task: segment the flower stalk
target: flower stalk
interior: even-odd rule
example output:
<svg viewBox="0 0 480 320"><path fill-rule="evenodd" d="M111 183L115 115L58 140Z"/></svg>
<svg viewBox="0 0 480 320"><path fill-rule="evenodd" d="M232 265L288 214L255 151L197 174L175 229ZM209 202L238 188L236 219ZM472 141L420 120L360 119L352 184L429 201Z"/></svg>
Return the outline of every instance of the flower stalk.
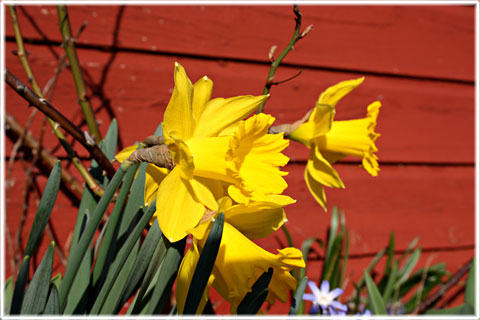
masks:
<svg viewBox="0 0 480 320"><path fill-rule="evenodd" d="M273 84L279 84L273 82L276 70L277 70L280 64L290 51L293 49L296 42L304 37L313 29L313 25L309 25L303 32L300 32L302 20L302 15L297 5L294 5L293 10L295 17L295 26L294 33L290 41L285 48L276 59L272 56L277 48L276 46L272 47L269 53L269 60L271 61L271 65L263 92L263 95L268 95ZM257 113L262 113L266 102L265 100L258 108ZM299 75L299 73L293 77L294 78Z"/></svg>
<svg viewBox="0 0 480 320"><path fill-rule="evenodd" d="M88 186L93 192L99 196L103 195L103 190L96 182L87 169L82 163L69 143L57 124L47 115L48 121L55 135L71 160L75 167L80 173ZM15 6L9 6L9 10L11 18L18 49L16 53L22 65L31 86L36 95L42 99L46 99L45 98L31 69L25 49L17 14Z"/></svg>
<svg viewBox="0 0 480 320"><path fill-rule="evenodd" d="M90 134L92 134L96 143L100 143L101 139L101 136L87 92L85 82L83 78L79 60L75 49L74 38L72 35L70 23L67 8L65 5L58 5L57 7L58 11L59 23L63 41L63 46L67 55L77 91L78 97L78 101L82 109Z"/></svg>

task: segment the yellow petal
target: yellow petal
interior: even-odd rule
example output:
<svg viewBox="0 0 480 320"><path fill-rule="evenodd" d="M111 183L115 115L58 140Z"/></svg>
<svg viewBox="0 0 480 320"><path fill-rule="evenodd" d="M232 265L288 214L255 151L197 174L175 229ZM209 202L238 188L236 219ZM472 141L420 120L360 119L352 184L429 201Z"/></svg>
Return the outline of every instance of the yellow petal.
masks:
<svg viewBox="0 0 480 320"><path fill-rule="evenodd" d="M205 137L218 136L222 130L243 119L257 109L260 104L268 98L267 94L262 96L239 96L225 99L223 98L219 98L212 100L205 104L204 108L196 124L194 136L197 137Z"/></svg>
<svg viewBox="0 0 480 320"><path fill-rule="evenodd" d="M258 202L251 202L248 204L237 204L225 210L225 220L245 235L248 239L257 239L266 237L283 225L286 220L286 215L284 209L281 207L296 202L291 197L278 195L272 197L277 197L276 202L270 198L271 202L266 201Z"/></svg>
<svg viewBox="0 0 480 320"><path fill-rule="evenodd" d="M311 149L310 156L306 168L313 179L319 183L326 186L336 188L345 188L345 187L337 172L333 168L330 164L322 155L316 146Z"/></svg>
<svg viewBox="0 0 480 320"><path fill-rule="evenodd" d="M189 148L187 144L182 140L171 137L165 140L165 144L167 144L172 155L175 165L180 168L181 176L185 179L192 179L195 167L192 153Z"/></svg>
<svg viewBox="0 0 480 320"><path fill-rule="evenodd" d="M363 76L362 78L355 79L351 80L343 81L337 84L326 89L319 97L317 104L320 105L329 105L333 107L338 103L338 101L361 84L364 80ZM312 113L309 120L313 120L316 115Z"/></svg>
<svg viewBox="0 0 480 320"><path fill-rule="evenodd" d="M324 191L322 185L313 178L307 169L306 168L304 176L307 186L310 191L312 195L315 199L324 209L326 212L326 196Z"/></svg>
<svg viewBox="0 0 480 320"><path fill-rule="evenodd" d="M146 206L152 203L156 197L159 185L167 175L169 172L169 170L165 168L160 168L152 164L148 164L146 169L145 188L144 198Z"/></svg>
<svg viewBox="0 0 480 320"><path fill-rule="evenodd" d="M181 168L175 167L160 184L157 194L156 211L156 215L160 228L165 236L172 242L176 242L187 236L187 230L196 226L202 217L205 211L205 207L195 199L193 190L189 182L181 177Z"/></svg>
<svg viewBox="0 0 480 320"><path fill-rule="evenodd" d="M115 157L116 160L121 163L126 159L136 150L138 146L136 145L132 145L130 146L125 148L118 153Z"/></svg>
<svg viewBox="0 0 480 320"><path fill-rule="evenodd" d="M193 115L196 122L197 122L201 115L204 109L205 105L210 99L212 91L213 85L213 81L206 76L204 76L193 85Z"/></svg>
<svg viewBox="0 0 480 320"><path fill-rule="evenodd" d="M212 192L209 187L215 183L215 180L210 183L209 179L205 179L198 177L194 177L190 181L195 197L198 201L211 210L216 211L218 208L217 202Z"/></svg>
<svg viewBox="0 0 480 320"><path fill-rule="evenodd" d="M193 86L184 69L181 65L176 62L175 65L175 71L174 76L175 86L171 97L164 114L163 125L164 133L168 136L174 137L178 139L186 140L191 137L194 127L194 123L192 106L193 94Z"/></svg>
<svg viewBox="0 0 480 320"><path fill-rule="evenodd" d="M207 178L220 180L231 183L238 183L240 180L227 172L227 163L225 159L225 156L229 146L230 137L209 137L205 138L193 138L188 140L187 144L191 152L195 156L193 157L195 170L194 175Z"/></svg>

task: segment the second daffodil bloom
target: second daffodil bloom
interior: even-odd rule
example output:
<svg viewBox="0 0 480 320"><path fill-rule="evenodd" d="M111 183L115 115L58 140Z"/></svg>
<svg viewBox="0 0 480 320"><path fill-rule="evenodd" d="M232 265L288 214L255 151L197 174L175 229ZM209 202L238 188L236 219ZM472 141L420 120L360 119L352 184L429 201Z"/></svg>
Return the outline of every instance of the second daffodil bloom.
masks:
<svg viewBox="0 0 480 320"><path fill-rule="evenodd" d="M345 121L334 121L335 107L339 100L363 82L364 78L360 78L341 82L329 88L322 93L307 120L295 130L289 134L288 138L302 143L311 149L305 172L305 180L310 191L319 204L326 209L326 197L322 186L338 188L344 188L344 185L337 172L333 169L332 164L343 157L350 156L362 158L362 166L373 176L377 176L379 170L378 159L374 153L378 150L374 142L380 135L374 131L381 104L378 100L370 104L367 108L367 114L365 118Z"/></svg>
<svg viewBox="0 0 480 320"><path fill-rule="evenodd" d="M288 186L281 176L286 175L277 167L284 166L289 158L280 153L288 146L288 140L284 139L282 134L268 134L269 129L274 120L270 115L260 114L243 121L245 117L252 113L269 96L241 96L224 99L220 98L210 100L213 82L205 76L193 85L182 66L176 62L174 76L175 86L170 100L165 111L162 125L164 140L170 151L175 167L170 171L150 165L147 174L145 201L151 201L156 198L156 217L163 233L172 243L187 236L188 230L196 227L207 210L214 211L218 209L217 200L223 196L224 187L228 188L229 195L238 203L248 203L252 201L263 201L271 195L290 198L278 195ZM134 148L129 148L116 158L120 160L129 152L133 152Z"/></svg>

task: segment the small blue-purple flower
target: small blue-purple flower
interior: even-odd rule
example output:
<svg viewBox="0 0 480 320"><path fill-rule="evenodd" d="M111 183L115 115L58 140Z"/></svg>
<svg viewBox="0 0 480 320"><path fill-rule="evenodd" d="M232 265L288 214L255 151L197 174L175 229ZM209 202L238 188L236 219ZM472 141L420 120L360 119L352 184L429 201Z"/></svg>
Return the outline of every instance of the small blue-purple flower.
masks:
<svg viewBox="0 0 480 320"><path fill-rule="evenodd" d="M368 309L365 310L364 307L366 306L362 305L360 310L361 311L356 314L357 315L361 315L368 316L372 315L371 311Z"/></svg>
<svg viewBox="0 0 480 320"><path fill-rule="evenodd" d="M347 306L334 299L338 298L343 292L343 290L339 288L336 288L330 291L330 285L328 281L324 280L321 284L320 289L316 286L315 282L311 281L308 282L308 286L312 292L311 294L308 293L304 294L303 299L306 300L314 302L309 314L318 314L321 309L322 314L331 315L345 315L347 311Z"/></svg>

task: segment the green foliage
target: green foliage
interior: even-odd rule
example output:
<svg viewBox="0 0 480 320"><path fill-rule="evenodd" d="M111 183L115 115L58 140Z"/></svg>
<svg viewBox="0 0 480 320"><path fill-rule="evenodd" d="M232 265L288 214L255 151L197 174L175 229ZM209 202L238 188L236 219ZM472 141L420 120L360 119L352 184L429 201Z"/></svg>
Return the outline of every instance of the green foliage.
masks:
<svg viewBox="0 0 480 320"><path fill-rule="evenodd" d="M273 275L273 268L269 268L269 270L261 275L252 286L251 291L247 293L240 303L237 309L237 314L248 314L250 315L257 314L265 300L268 294L268 287L270 283L271 279Z"/></svg>

